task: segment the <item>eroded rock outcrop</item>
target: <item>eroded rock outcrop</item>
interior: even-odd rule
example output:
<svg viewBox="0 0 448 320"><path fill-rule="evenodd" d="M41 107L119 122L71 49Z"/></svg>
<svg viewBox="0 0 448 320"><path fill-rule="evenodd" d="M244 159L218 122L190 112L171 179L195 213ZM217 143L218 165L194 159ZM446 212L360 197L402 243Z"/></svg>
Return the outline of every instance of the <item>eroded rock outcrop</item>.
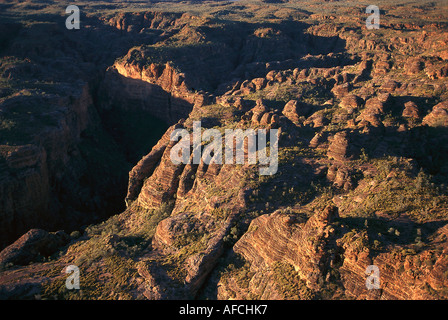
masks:
<svg viewBox="0 0 448 320"><path fill-rule="evenodd" d="M70 237L62 231L59 231L54 233L50 233L44 230L38 229L32 229L25 234L12 244L0 252L0 264L5 265L9 264L18 265L26 265L34 261L38 258L47 257L54 253L61 247L68 243Z"/></svg>
<svg viewBox="0 0 448 320"><path fill-rule="evenodd" d="M353 148L350 144L349 138L349 134L346 130L342 132L339 132L329 139L330 140L330 144L327 152L327 156L331 159L340 160L345 160L353 157Z"/></svg>
<svg viewBox="0 0 448 320"><path fill-rule="evenodd" d="M439 271L443 270L447 270L448 264L445 254L446 248L443 251L436 254L430 250L424 250L416 255L407 255L405 249L401 252L386 252L373 256L368 248L363 245L367 239L366 234L356 234L350 240L342 245L344 249L344 260L339 270L347 295L358 299L415 300L439 298L443 298L443 294L440 290L446 285L446 280ZM368 290L364 284L366 280L365 272L368 265L374 265L378 266L379 270L380 289Z"/></svg>
<svg viewBox="0 0 448 320"><path fill-rule="evenodd" d="M249 230L234 247L235 252L241 255L251 266L245 274L250 277L244 285L238 281L238 274L230 273L222 279L218 291L218 297L222 299L232 298L243 299L250 297L261 299L288 299L287 291L281 288L285 285L276 274L279 265L292 265L296 273L292 278L299 276L300 280L291 280L291 284L295 282L299 291L311 290L311 292L322 290L332 277L327 271L336 270L340 277L342 292L348 297L359 299L423 299L442 298L443 287L446 281L440 270L446 270L448 262L442 250L436 254L431 250L424 250L417 255L395 252L385 252L373 256L368 244L369 242L367 233L343 232L337 231L338 227L332 225L333 218L338 220L337 209L329 208L320 213L316 213L308 219L298 214L283 214L279 212L263 216L253 221ZM366 270L371 265L378 266L380 271L379 283L380 289L369 290L366 286L367 277ZM441 239L444 232L442 229L437 239ZM284 273L292 270L281 269ZM339 291L329 291L335 294Z"/></svg>
<svg viewBox="0 0 448 320"><path fill-rule="evenodd" d="M423 124L426 124L430 126L448 126L448 101L443 101L445 102L441 102L433 107L431 112L426 116L425 116L423 120Z"/></svg>
<svg viewBox="0 0 448 320"><path fill-rule="evenodd" d="M294 123L298 123L299 122L299 118L302 117L306 116L309 112L310 111L310 107L302 103L297 100L292 100L285 104L285 105L282 112L286 117Z"/></svg>
<svg viewBox="0 0 448 320"><path fill-rule="evenodd" d="M108 179L91 189L78 187L78 183L90 184L100 167L109 175L130 163L110 165L110 153L96 153L104 144L102 124L95 109L102 115L121 115L141 110L171 125L160 139L130 171L124 212L100 224L81 229L75 240L54 259L40 259L60 250L67 237L34 229L0 254L6 265L1 278L0 297L20 297L116 299L190 299L194 298L251 299L446 299L446 211L446 191L440 181L446 181L446 136L443 128L428 128L446 125L446 103L431 103L446 100L446 40L444 24L416 23L397 23L398 15L390 15L384 30L389 37L376 38L356 12L338 6L339 15L302 12L289 3L288 8L262 8L255 4L226 4L226 11L211 11L210 15L237 15L242 7L254 9L270 26L224 19L211 19L185 13L143 12L111 13L95 20L119 39L119 50L113 46L98 93L90 86L51 104L62 108L38 115L52 123L35 142L0 147L0 202L15 215L4 215L7 226L22 226L12 220L33 212L13 207L30 203L44 212L50 205L73 213L70 217L99 212L103 199L97 194L115 189ZM171 151L178 147L192 153L192 121L199 121L221 133L228 129L279 129L280 144L278 173L267 177L260 175L259 166L248 164L194 163L172 162ZM43 68L31 59L16 67L10 58L0 64L0 76L17 82L25 74L41 75ZM82 295L65 290L63 267L75 263L88 275ZM1 107L13 108L27 101L26 94L13 96L8 88L0 90ZM366 267L373 264L380 268L381 290L366 289ZM46 198L49 188L70 199L67 208ZM171 141L170 136L175 129L185 129L191 141ZM96 64L96 51L86 48L78 55ZM34 49L37 55L55 50L39 43ZM90 165L89 159L101 164L93 170L83 170ZM433 181L424 172L437 174ZM19 42L14 47L27 52ZM136 134L132 131L126 138L132 140ZM18 194L28 187L27 195ZM245 159L249 151L243 146ZM14 125L6 121L2 127Z"/></svg>
<svg viewBox="0 0 448 320"><path fill-rule="evenodd" d="M283 298L277 285L273 273L268 271L277 263L285 263L293 266L299 277L312 291L319 288L318 279L326 275L326 264L329 257L326 248L334 232L334 228L331 225L332 221L338 217L337 208L329 207L321 212L316 213L308 219L306 215L288 214L277 212L259 217L252 222L247 233L235 244L234 251L244 257L250 264L250 269L253 273L253 277L249 281L248 289L236 291L236 298L244 299L253 294L262 299L279 299ZM218 297L225 300L229 295L228 290L235 290L234 286L228 287L228 282L224 281L219 285ZM266 278L260 283L260 273L264 273Z"/></svg>
<svg viewBox="0 0 448 320"><path fill-rule="evenodd" d="M195 104L203 105L207 101L205 96L191 92L185 82L185 76L176 72L172 66L168 64L165 65L153 64L146 68L141 68L137 65L121 62L123 63L116 63L108 69L102 90L105 96L103 103L103 108L107 109L114 105L119 105L120 108L133 110L138 109L147 111L154 116L163 120L170 124L177 122L180 118L186 118Z"/></svg>
<svg viewBox="0 0 448 320"><path fill-rule="evenodd" d="M417 104L411 101L409 101L404 104L404 109L402 113L402 116L408 118L418 119L420 118L420 114L421 112Z"/></svg>
<svg viewBox="0 0 448 320"><path fill-rule="evenodd" d="M348 113L351 114L360 108L363 102L361 98L353 94L349 94L342 98L340 103L339 106L347 110Z"/></svg>
<svg viewBox="0 0 448 320"><path fill-rule="evenodd" d="M170 138L173 130L182 126L178 124L170 127L155 146L152 148L151 152L144 156L130 172L129 175L128 192L126 198L127 203L136 199L140 193L145 179L151 176L156 169L165 151L170 144L172 145Z"/></svg>

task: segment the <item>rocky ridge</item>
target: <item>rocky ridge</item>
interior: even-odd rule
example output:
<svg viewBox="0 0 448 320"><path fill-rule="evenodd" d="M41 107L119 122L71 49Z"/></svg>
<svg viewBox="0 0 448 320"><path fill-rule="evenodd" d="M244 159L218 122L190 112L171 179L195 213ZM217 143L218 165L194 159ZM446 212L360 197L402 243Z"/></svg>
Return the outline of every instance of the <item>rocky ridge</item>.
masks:
<svg viewBox="0 0 448 320"><path fill-rule="evenodd" d="M84 297L123 299L184 299L196 298L243 299L446 299L447 274L446 185L446 114L445 55L434 45L444 37L444 26L388 25L392 36L387 40L361 28L363 23L353 18L354 30L335 23L323 23L317 14L318 23L307 27L307 40L334 39L330 46L336 53L312 54L276 62L263 60L234 66L232 76L245 75L221 84L209 93L194 90L190 80L195 74L183 72L169 63L143 61L147 48L134 49L107 70L101 90L103 110L116 104L125 110L142 108L169 123L170 127L151 150L130 170L125 211L98 225L90 226L64 244L59 242L43 253L49 261L36 254L24 261L17 257L28 255L35 230L0 253L4 268L0 293L4 298L10 296L76 298L80 294L61 291L64 275L59 274L61 266L74 263L90 274L82 280ZM173 164L169 152L179 143L168 138L174 129L182 128L191 133L194 120L201 120L205 128L279 129L279 171L272 177L259 176L258 165ZM163 29L173 26L190 33L177 18L196 20L181 14L165 21L167 15L149 13L118 17L108 22L118 29L133 32L142 28ZM5 163L13 169L40 166L49 156L37 148L23 147L5 152ZM374 264L380 269L381 289L366 289L366 267ZM254 35L260 38L281 36L282 32L257 29ZM37 266L25 265L32 260L39 261Z"/></svg>

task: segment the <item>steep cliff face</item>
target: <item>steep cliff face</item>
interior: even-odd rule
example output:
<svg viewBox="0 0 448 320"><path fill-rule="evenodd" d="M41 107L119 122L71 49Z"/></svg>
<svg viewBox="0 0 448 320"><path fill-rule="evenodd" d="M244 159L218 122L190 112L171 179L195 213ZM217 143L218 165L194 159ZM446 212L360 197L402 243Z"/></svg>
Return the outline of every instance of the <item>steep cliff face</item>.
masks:
<svg viewBox="0 0 448 320"><path fill-rule="evenodd" d="M448 198L445 183L447 178L446 83L446 55L435 44L445 42L444 27L390 24L383 31L391 37L380 37L366 28L359 11L331 17L262 5L266 23L200 18L187 14L151 12L122 13L102 19L110 26L147 44L132 48L107 69L93 100L85 89L71 99L60 98L53 129L41 130L36 145L1 146L0 175L4 207L14 213L4 218L30 216L32 211L19 211L14 205L32 203L43 211L54 207L72 217L101 212L104 202L126 198L117 196L115 173L129 170L125 209L102 223L85 227L70 237L33 229L0 254L0 297L123 299L414 299L447 299L447 228ZM200 121L203 127L222 134L229 129L278 131L278 169L272 177L260 174L260 163L192 163L194 121ZM140 122L128 120L146 114L168 124L152 146L144 145L131 164L111 156L124 154L111 138L125 145L142 132L149 133L156 125L143 116ZM63 267L72 263L80 267L82 292L65 291ZM368 290L366 268L372 265L379 267L380 289ZM173 162L172 150L188 151L189 164ZM171 140L171 133L180 128L190 140ZM56 206L46 193L61 195ZM23 189L31 190L26 195L16 196ZM273 151L272 140L264 150ZM248 147L242 146L247 161ZM7 219L8 227L18 223ZM142 123L148 131L138 130ZM5 67L14 76L14 68ZM205 140L199 148L205 152Z"/></svg>
<svg viewBox="0 0 448 320"><path fill-rule="evenodd" d="M112 26L120 30L128 32L139 32L143 29L150 29L165 30L171 27L175 27L184 26L192 22L204 20L202 18L186 13L174 13L164 12L151 11L147 12L136 12L132 13L126 12L115 15L111 18L104 18L103 20Z"/></svg>
<svg viewBox="0 0 448 320"><path fill-rule="evenodd" d="M337 217L337 208L328 208L323 211L315 213L310 218L279 212L259 217L252 222L247 233L236 243L233 249L235 253L240 255L250 264L227 272L218 283L217 298L224 299L285 299L296 298L303 299L314 298L337 299L343 296L358 299L414 300L427 299L446 299L446 273L447 268L446 249L446 227L441 229L435 234L433 242L438 244L438 249L428 248L416 253L413 249L397 246L384 252L377 253L369 247L369 240L367 234L362 232L344 231L343 219ZM379 267L378 282L379 289L369 289L366 285L369 276L368 267L373 265ZM280 271L283 275L288 281L278 275ZM240 279L242 271L246 278Z"/></svg>
<svg viewBox="0 0 448 320"><path fill-rule="evenodd" d="M244 166L244 169L229 165L215 164L206 165L202 160L200 164L174 164L171 159L171 151L173 147L184 142L170 140L171 132L176 129L192 129L188 124L181 122L169 128L157 145L131 171L127 198L129 208L139 208L147 210L160 207L165 203L172 203L169 217L159 223L155 229L151 244L151 252L138 263L138 272L145 282L144 296L150 299L194 298L223 253L230 229L236 225L246 207L247 175L243 170L254 171L253 166ZM192 149L189 144L186 149Z"/></svg>
<svg viewBox="0 0 448 320"><path fill-rule="evenodd" d="M414 255L412 251L406 251L401 248L376 255L371 253L369 249L359 245L360 238L356 237L354 243L344 243L344 260L339 270L346 295L360 299L408 300L420 300L447 299L446 290L447 281L445 273L448 267L446 256L446 241L436 250L428 248ZM366 268L371 265L379 266L379 285L381 289L368 290L366 286L367 276ZM437 234L436 241L446 238L444 228Z"/></svg>
<svg viewBox="0 0 448 320"><path fill-rule="evenodd" d="M194 104L202 103L201 96L190 91L185 82L184 75L180 74L174 70L172 66L168 64L164 65L152 64L147 68L141 68L136 64L124 62L116 62L112 67L108 68L101 90L102 98L102 107L106 109L117 106L126 110L143 110L149 112L150 114L171 124L176 122L182 118L187 118Z"/></svg>
<svg viewBox="0 0 448 320"><path fill-rule="evenodd" d="M1 243L4 244L28 230L30 226L63 225L63 217L59 216L58 201L55 186L63 181L65 176L69 176L68 170L75 174L77 168L66 169L72 163L77 162L73 158L73 154L78 152L78 145L81 139L81 133L87 128L89 121L89 108L92 108L92 101L86 84L72 100L57 99L51 99L45 103L51 103L56 108L47 115L49 124L46 128L39 128L37 132L30 132L32 145L2 146L2 179L1 206L2 222ZM19 103L35 103L32 98L18 97L3 102L2 110L8 113L9 106L13 106Z"/></svg>
<svg viewBox="0 0 448 320"><path fill-rule="evenodd" d="M3 148L2 153L3 162L0 169L1 183L0 181L1 207L1 214L2 226L0 243L3 245L10 242L17 235L22 234L28 229L30 224L34 224L41 219L49 219L50 193L50 187L46 153L44 149L32 146L17 147Z"/></svg>
<svg viewBox="0 0 448 320"><path fill-rule="evenodd" d="M2 32L0 36L2 44L0 71L2 86L0 93L0 175L1 179L0 210L3 222L1 229L0 244L2 248L33 227L54 230L61 228L73 230L124 209L128 171L142 155L142 145L151 147L154 143L150 137L128 140L125 147L117 142L114 129L99 107L102 100L98 93L98 87L107 66L111 64L117 56L125 54L135 40L120 36L120 32L101 23L96 17L86 17L84 21L85 32L77 33L60 26L60 15L48 15L48 22L26 24L19 20L17 26L11 24L11 32ZM141 130L140 124L151 117L141 117L140 123L135 123L135 132L147 134L148 130ZM113 37L116 41L106 50L104 45ZM129 139L131 130L127 128L125 138ZM153 130L159 139L158 130Z"/></svg>
<svg viewBox="0 0 448 320"><path fill-rule="evenodd" d="M238 288L238 281L235 281L236 276L223 277L218 285L218 298L223 299L233 298L240 299L247 299L252 296L261 299L286 299L295 294L301 295L322 290L323 280L329 271L328 265L332 259L330 251L331 245L330 241L336 231L332 225L333 220L338 217L337 208L329 207L324 210L313 215L308 220L306 212L301 215L283 213L279 211L259 217L252 222L248 230L235 245L233 249L235 253L241 255L250 265L251 279L246 279L246 284L244 288ZM299 289L304 292L285 292L275 274L285 265L292 266L298 284L303 283L304 288Z"/></svg>

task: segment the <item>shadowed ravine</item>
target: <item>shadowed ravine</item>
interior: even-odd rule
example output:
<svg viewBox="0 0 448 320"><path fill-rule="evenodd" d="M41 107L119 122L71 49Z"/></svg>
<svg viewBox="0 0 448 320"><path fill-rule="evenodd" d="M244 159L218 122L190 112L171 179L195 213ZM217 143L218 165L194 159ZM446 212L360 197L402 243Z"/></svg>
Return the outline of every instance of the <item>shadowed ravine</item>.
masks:
<svg viewBox="0 0 448 320"><path fill-rule="evenodd" d="M132 33L124 34L119 30L101 23L93 17L84 22L94 27L71 32L57 27L63 20L56 16L46 16L55 23L49 26L36 24L19 32L5 35L5 54L16 54L16 46L31 45L33 49L22 51L22 59L31 59L34 69L47 71L45 77L60 83L51 89L63 95L66 77L82 60L85 67L72 74L73 81L87 81L79 98L70 96L68 110L74 109L75 116L63 135L69 136L57 144L45 148L46 140L37 142L43 146L48 156L39 169L48 171L35 180L47 192L28 196L31 191L10 191L23 196L23 200L6 200L10 208L2 210L10 222L4 225L3 247L31 228L42 228L50 230L64 229L68 232L122 211L127 185L127 174L140 158L149 152L167 128L164 123L173 124L180 119L187 119L194 104L206 104L215 102L213 92L196 91L200 88L223 89L227 81L237 76L250 74L254 77L261 76L272 69L344 64L351 61L342 54L344 42L338 37L324 38L301 33L308 26L298 22L285 22L275 26L284 32L283 39L255 38L250 34L255 30L271 30L271 24L249 25L245 23L224 22L224 29L218 33L208 26L202 27L209 42L168 49L156 58L161 62L175 59L176 68L158 65L145 77L135 73L141 66L141 61L134 59L136 50L131 50L124 59L132 58L131 65L125 66L118 62L112 68L111 61L120 57L117 52L126 52L126 48L138 43L156 43L164 38L159 36ZM54 64L48 65L48 60L53 58L54 52L49 48L60 46L57 37L64 39L70 45L64 49L71 62L66 69L52 70ZM21 41L50 29L58 36L47 39L44 52L35 48L34 44ZM18 88L21 78L40 79L42 73L31 73L26 69L16 69ZM299 60L307 54L326 54L332 52L341 55L327 60L313 58ZM162 14L144 18L183 21L181 15ZM41 93L33 92L29 99L29 105L47 103L39 101ZM34 131L17 143L26 143L33 140ZM34 126L52 126L53 122L45 123L41 119ZM120 17L121 21L121 25L129 23L126 15ZM147 50L152 54L153 49L150 44L143 52ZM188 22L179 22L185 25L184 30L189 28ZM196 31L192 27L190 31L193 38ZM271 50L280 45L285 49ZM12 137L12 131L4 138ZM62 145L65 149L57 150ZM65 168L58 167L63 163Z"/></svg>
<svg viewBox="0 0 448 320"><path fill-rule="evenodd" d="M446 299L448 283L448 151L447 24L440 18L448 15L447 7L433 2L429 5L381 3L381 29L366 29L364 5L344 0L336 3L310 1L271 3L244 0L236 2L178 3L124 4L92 2L83 6L82 29L66 30L64 17L55 5L3 4L0 22L12 32L0 32L0 220L0 298L5 299L280 299ZM176 128L192 138L196 121L201 121L201 128L224 134L228 129L278 131L278 170L272 175L260 175L260 164L172 162L171 153L183 144L170 138ZM81 273L81 290L66 290L64 270L67 265L76 265ZM381 288L366 288L366 267L375 265L381 273ZM189 139L183 150L193 150L194 144ZM272 140L263 151L273 150Z"/></svg>

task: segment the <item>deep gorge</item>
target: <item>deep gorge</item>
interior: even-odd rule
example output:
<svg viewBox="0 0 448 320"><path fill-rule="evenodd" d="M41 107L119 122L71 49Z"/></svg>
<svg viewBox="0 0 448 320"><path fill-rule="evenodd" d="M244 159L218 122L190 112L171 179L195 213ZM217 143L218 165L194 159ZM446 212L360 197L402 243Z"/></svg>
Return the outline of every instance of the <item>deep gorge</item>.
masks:
<svg viewBox="0 0 448 320"><path fill-rule="evenodd" d="M122 212L125 208L125 201L129 172L142 156L149 152L167 128L165 121L157 118L147 111L136 109L127 110L121 109L119 104L114 103L107 110L97 107L102 102L93 90L91 103L83 109L88 113L80 116L89 119L84 130L80 130L78 138L72 140L70 131L78 126L69 127L65 134L66 138L60 137L58 142L49 144L49 140L44 140L42 149L34 151L41 159L37 167L32 162L30 170L26 164L22 167L32 174L31 178L16 176L12 171L7 179L16 179L14 184L8 183L9 188L15 187L15 204L23 203L24 207L20 210L3 208L3 213L13 216L12 225L5 224L1 226L9 228L2 231L2 248L11 243L31 228L40 228L50 231L62 229L68 233L81 229L89 224L97 223L114 214ZM36 185L34 190L39 190L36 200L32 200L33 190L28 179L32 179ZM27 185L26 193L17 192L22 184ZM28 153L23 154L16 157L28 157ZM23 201L16 197L23 196ZM40 156L42 152L48 156ZM4 196L9 193L5 191Z"/></svg>
<svg viewBox="0 0 448 320"><path fill-rule="evenodd" d="M279 39L271 38L273 30L257 24L229 23L219 35L207 27L190 27L190 19L202 19L185 15L159 13L155 15L145 15L143 21L137 22L128 13L118 17L119 25L115 20L103 21L95 17L89 17L84 21L92 27L75 33L58 27L64 20L54 15L54 24L42 25L37 23L12 34L1 35L7 45L2 54L16 54L20 48L22 62L18 62L20 67L3 69L3 74L13 79L29 78L39 82L46 80L56 84L42 88L54 90L61 100L33 88L29 97L8 98L4 105L13 107L18 104L27 103L29 108L46 104L58 106L59 114L49 109L45 119L36 121L36 129L26 135L6 131L5 142L11 143L10 137L25 136L15 144L30 143L38 147L15 152L13 147L4 149L5 158L12 151L18 159L31 156L34 160L17 169L10 169L6 163L2 165L8 172L4 181L3 202L4 231L0 237L1 248L12 242L31 228L50 230L64 229L67 233L124 211L128 175L133 166L151 150L168 127L182 118L187 118L194 106L215 103L214 96L199 89L208 88L218 93L227 90L232 77L263 76L271 69L299 66L348 64L352 59L340 53L345 43L338 37L322 37L303 33L306 25L298 22L284 23L276 27L281 30ZM128 50L138 43L152 44L163 40L165 36L135 32L140 23L149 24L158 30L168 28L174 33L182 31L194 40L205 31L214 43L205 45L200 43L190 46L168 49L162 61L178 57L186 75L170 63L145 64L145 60L134 61L134 56L150 54L154 48L148 46L138 50ZM318 59L301 59L306 53L325 54L330 52L338 54ZM70 62L61 67L58 63L59 53L48 48L58 48ZM22 40L40 38L47 46ZM271 48L276 45L282 45L281 53ZM228 37L229 34L238 34L236 38ZM62 48L58 39L63 39ZM18 81L18 88L24 88Z"/></svg>
<svg viewBox="0 0 448 320"><path fill-rule="evenodd" d="M150 300L189 299L281 300L328 299L447 299L448 231L447 147L448 143L447 34L441 7L409 4L417 16L402 19L409 9L392 3L382 8L381 30L366 29L364 4L308 0L274 3L241 0L237 2L125 2L85 4L81 30L66 30L59 6L28 3L8 4L0 23L12 32L0 32L1 53L0 72L0 246L14 242L0 252L0 299L146 299ZM187 141L171 141L171 133L178 128L194 135L193 122L201 119L201 127L223 134L229 129L275 129L279 134L277 174L260 176L260 164L173 163L171 153L180 147L193 148ZM70 264L80 268L82 290L67 290L63 269ZM382 287L371 291L366 284L366 270L374 264L380 270Z"/></svg>

